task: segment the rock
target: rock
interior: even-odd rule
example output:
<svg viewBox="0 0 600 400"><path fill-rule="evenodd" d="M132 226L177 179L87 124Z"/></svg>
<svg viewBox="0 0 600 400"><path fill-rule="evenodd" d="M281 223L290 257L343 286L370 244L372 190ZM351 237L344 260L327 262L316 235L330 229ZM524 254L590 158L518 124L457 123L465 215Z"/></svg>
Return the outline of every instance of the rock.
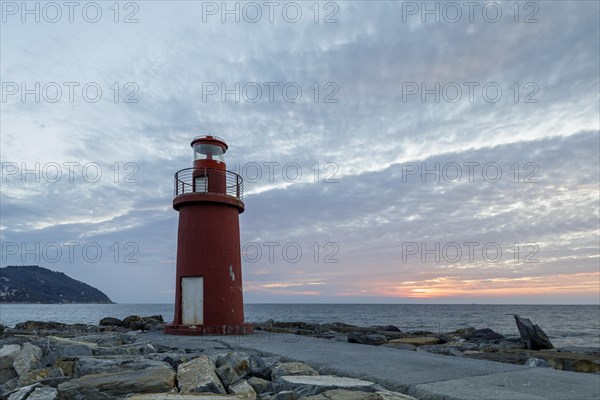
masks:
<svg viewBox="0 0 600 400"><path fill-rule="evenodd" d="M388 342L381 346L393 348L401 350L416 351L417 347L413 345L404 343Z"/></svg>
<svg viewBox="0 0 600 400"><path fill-rule="evenodd" d="M316 395L329 390L340 389L355 391L372 392L381 388L372 382L350 378L325 375L319 375L317 376L284 376L278 377L276 382L274 382L274 391L278 392L283 391L294 391L300 397Z"/></svg>
<svg viewBox="0 0 600 400"><path fill-rule="evenodd" d="M53 400L57 399L58 395L58 391L56 388L47 386L40 386L35 389L27 398L27 400Z"/></svg>
<svg viewBox="0 0 600 400"><path fill-rule="evenodd" d="M390 340L388 343L392 343L394 344L398 343L403 344L409 344L415 346L429 345L438 344L442 342L440 338L436 336L424 335L420 335L418 336L408 337Z"/></svg>
<svg viewBox="0 0 600 400"><path fill-rule="evenodd" d="M533 367L551 368L551 366L544 360L537 358L532 357L532 358L527 359L524 365L526 366Z"/></svg>
<svg viewBox="0 0 600 400"><path fill-rule="evenodd" d="M97 346L91 343L83 342L62 338L51 337L47 337L44 341L40 340L34 343L44 349L44 356L42 360L42 365L54 365L57 359L63 357L76 357L91 356L93 355L93 351Z"/></svg>
<svg viewBox="0 0 600 400"><path fill-rule="evenodd" d="M388 390L384 390L382 391L375 392L381 397L382 400L417 400L416 398L401 393L386 391Z"/></svg>
<svg viewBox="0 0 600 400"><path fill-rule="evenodd" d="M39 386L38 384L34 384L34 385L27 386L19 389L10 394L7 398L7 400L24 400Z"/></svg>
<svg viewBox="0 0 600 400"><path fill-rule="evenodd" d="M417 351L425 351L430 353L446 355L449 356L464 357L463 353L459 350L455 348L444 345L427 345L423 346L417 347Z"/></svg>
<svg viewBox="0 0 600 400"><path fill-rule="evenodd" d="M252 386L256 393L260 394L261 393L267 392L270 388L271 382L267 380L260 378L256 377L252 377L247 380L247 381L250 386Z"/></svg>
<svg viewBox="0 0 600 400"><path fill-rule="evenodd" d="M7 344L2 346L2 348L0 348L0 358L3 362L1 364L0 362L0 366L4 364L4 360L8 357L12 355L11 360L12 361L16 355L17 352L21 350L21 346L17 344Z"/></svg>
<svg viewBox="0 0 600 400"><path fill-rule="evenodd" d="M181 363L189 361L202 355L202 350L199 350L192 353L169 352L159 353L153 353L146 355L147 358L168 363L176 370Z"/></svg>
<svg viewBox="0 0 600 400"><path fill-rule="evenodd" d="M26 373L19 376L18 385L21 386L32 385L30 384L41 382L45 383L51 386L56 386L64 380L65 376L60 368L51 368L47 367L45 368L37 369Z"/></svg>
<svg viewBox="0 0 600 400"><path fill-rule="evenodd" d="M537 324L533 324L528 318L522 318L515 314L514 316L521 338L521 339L528 349L535 350L551 349L554 347L546 334Z"/></svg>
<svg viewBox="0 0 600 400"><path fill-rule="evenodd" d="M375 330L378 330L388 332L401 332L401 331L398 327L391 325L387 325L383 326L372 326L371 328Z"/></svg>
<svg viewBox="0 0 600 400"><path fill-rule="evenodd" d="M16 372L12 366L9 368L4 368L0 369L0 385L4 384L14 378L18 376Z"/></svg>
<svg viewBox="0 0 600 400"><path fill-rule="evenodd" d="M203 395L193 394L195 395L187 394L183 394L154 393L152 394L135 394L130 397L127 397L128 400L240 400L244 398L236 395L217 395L211 394Z"/></svg>
<svg viewBox="0 0 600 400"><path fill-rule="evenodd" d="M178 388L181 393L208 393L225 394L227 393L215 371L214 365L206 355L204 355L190 361L180 364L177 371Z"/></svg>
<svg viewBox="0 0 600 400"><path fill-rule="evenodd" d="M376 393L360 392L345 390L330 390L314 396L310 396L305 398L307 400L381 400L381 397Z"/></svg>
<svg viewBox="0 0 600 400"><path fill-rule="evenodd" d="M237 374L233 368L230 365L226 364L216 369L216 372L225 387L226 387L240 380L239 376Z"/></svg>
<svg viewBox="0 0 600 400"><path fill-rule="evenodd" d="M297 375L308 376L314 376L319 375L317 371L307 364L299 362L288 362L286 363L279 363L275 365L272 369L272 381L276 380L279 376L293 376Z"/></svg>
<svg viewBox="0 0 600 400"><path fill-rule="evenodd" d="M19 376L42 366L41 362L42 354L42 350L38 347L29 343L25 343L20 351L16 355L13 362L13 367Z"/></svg>
<svg viewBox="0 0 600 400"><path fill-rule="evenodd" d="M140 316L133 315L125 318L122 322L124 327L131 330L142 330L146 323Z"/></svg>
<svg viewBox="0 0 600 400"><path fill-rule="evenodd" d="M347 338L349 343L355 343L378 346L386 342L387 340L386 336L378 334L367 334L359 332L353 332L348 334Z"/></svg>
<svg viewBox="0 0 600 400"><path fill-rule="evenodd" d="M83 400L103 400L109 398L120 398L132 393L156 393L167 392L171 390L175 387L175 382L176 374L170 366L166 365L159 368L151 368L138 370L113 373L88 375L62 383L58 387L60 398Z"/></svg>
<svg viewBox="0 0 600 400"><path fill-rule="evenodd" d="M504 336L488 328L483 328L485 329L480 329L476 330L470 338L470 340L479 341L491 341L504 339Z"/></svg>
<svg viewBox="0 0 600 400"><path fill-rule="evenodd" d="M99 323L100 326L124 326L123 321L117 318L110 317L106 317L102 319L101 319Z"/></svg>
<svg viewBox="0 0 600 400"><path fill-rule="evenodd" d="M125 371L158 368L171 367L169 364L162 361L152 360L134 356L126 356L122 357L113 358L85 357L81 358L75 363L74 372L75 377L79 377L89 375L108 373L113 373Z"/></svg>
<svg viewBox="0 0 600 400"><path fill-rule="evenodd" d="M296 400L297 398L295 392L291 391L283 391L279 393L272 397L273 400Z"/></svg>
<svg viewBox="0 0 600 400"><path fill-rule="evenodd" d="M462 328L455 331L450 334L458 336L463 339L469 339L474 335L477 330L473 327L469 327L465 328Z"/></svg>
<svg viewBox="0 0 600 400"><path fill-rule="evenodd" d="M224 365L229 365L237 374L241 378L243 378L251 372L251 360L250 355L242 352L233 352L223 355L219 356L216 361L216 366L220 367Z"/></svg>
<svg viewBox="0 0 600 400"><path fill-rule="evenodd" d="M228 387L228 393L236 395L241 395L244 399L248 399L255 400L257 397L257 393L249 383L245 380L241 380Z"/></svg>

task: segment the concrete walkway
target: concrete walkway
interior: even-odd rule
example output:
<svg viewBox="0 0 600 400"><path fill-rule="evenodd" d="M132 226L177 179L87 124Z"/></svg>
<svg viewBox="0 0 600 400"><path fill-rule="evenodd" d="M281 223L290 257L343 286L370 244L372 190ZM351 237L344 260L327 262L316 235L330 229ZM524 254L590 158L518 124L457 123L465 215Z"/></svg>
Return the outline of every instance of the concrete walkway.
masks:
<svg viewBox="0 0 600 400"><path fill-rule="evenodd" d="M489 361L455 357L383 347L362 345L294 335L259 332L252 335L229 337L189 337L165 335L161 333L143 334L151 342L179 348L198 348L218 350L226 347L234 349L255 350L268 355L276 355L287 359L305 362L318 369L320 373L353 377L373 381L387 388L411 395L419 399L444 400L536 400L544 399L563 400L600 400L600 375L569 372L543 368L533 368Z"/></svg>

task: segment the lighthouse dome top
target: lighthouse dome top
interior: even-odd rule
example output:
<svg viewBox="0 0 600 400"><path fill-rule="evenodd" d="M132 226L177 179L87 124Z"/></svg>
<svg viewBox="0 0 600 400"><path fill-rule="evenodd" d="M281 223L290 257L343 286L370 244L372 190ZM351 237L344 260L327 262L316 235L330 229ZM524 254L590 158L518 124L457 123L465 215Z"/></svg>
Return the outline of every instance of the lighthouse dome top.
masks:
<svg viewBox="0 0 600 400"><path fill-rule="evenodd" d="M228 146L225 141L221 138L217 136L211 135L203 135L201 136L197 136L193 139L191 143L191 147L194 147L199 144L212 145L220 146L223 150L224 154L228 148Z"/></svg>

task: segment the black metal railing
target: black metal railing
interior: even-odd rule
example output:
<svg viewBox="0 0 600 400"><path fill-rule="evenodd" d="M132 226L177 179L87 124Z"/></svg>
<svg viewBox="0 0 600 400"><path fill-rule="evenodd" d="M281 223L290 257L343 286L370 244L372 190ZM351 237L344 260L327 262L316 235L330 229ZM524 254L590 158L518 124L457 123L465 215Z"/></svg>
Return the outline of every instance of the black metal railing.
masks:
<svg viewBox="0 0 600 400"><path fill-rule="evenodd" d="M234 197L240 200L243 200L243 180L241 176L231 171L220 170L208 168L186 168L177 172L174 177L174 196L191 193L222 194Z"/></svg>

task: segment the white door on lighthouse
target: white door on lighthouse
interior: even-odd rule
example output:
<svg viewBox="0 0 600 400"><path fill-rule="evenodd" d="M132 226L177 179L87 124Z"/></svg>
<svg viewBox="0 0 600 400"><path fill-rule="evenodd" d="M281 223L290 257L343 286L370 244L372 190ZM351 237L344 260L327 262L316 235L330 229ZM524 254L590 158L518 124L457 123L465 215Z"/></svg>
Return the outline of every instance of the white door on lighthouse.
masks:
<svg viewBox="0 0 600 400"><path fill-rule="evenodd" d="M182 325L203 325L203 277L183 277L181 282L182 286Z"/></svg>

